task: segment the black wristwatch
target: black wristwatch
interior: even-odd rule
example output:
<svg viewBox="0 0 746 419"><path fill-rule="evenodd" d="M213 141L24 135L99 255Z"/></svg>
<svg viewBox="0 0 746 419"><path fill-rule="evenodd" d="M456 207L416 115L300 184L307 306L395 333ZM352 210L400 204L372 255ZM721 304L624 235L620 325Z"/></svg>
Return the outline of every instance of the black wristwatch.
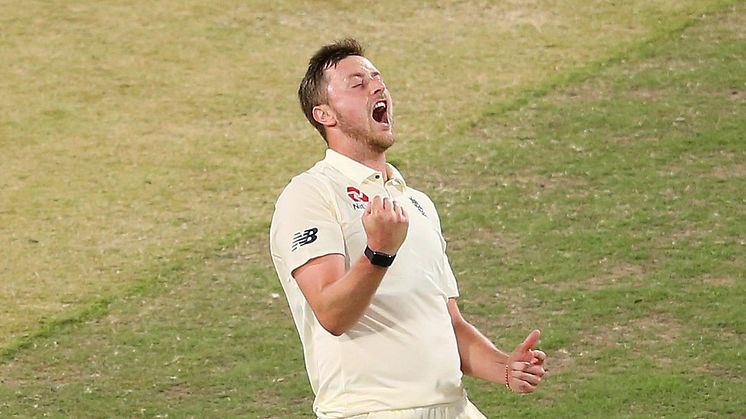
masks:
<svg viewBox="0 0 746 419"><path fill-rule="evenodd" d="M396 255L389 255L385 253L373 251L368 247L366 246L364 253L366 257L370 260L371 264L382 267L388 267L392 264L394 260Z"/></svg>

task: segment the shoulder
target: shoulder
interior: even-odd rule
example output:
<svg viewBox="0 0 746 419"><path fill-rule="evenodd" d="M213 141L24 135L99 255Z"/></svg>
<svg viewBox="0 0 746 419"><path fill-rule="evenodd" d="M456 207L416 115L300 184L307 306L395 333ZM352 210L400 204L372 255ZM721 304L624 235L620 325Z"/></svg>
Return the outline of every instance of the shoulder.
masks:
<svg viewBox="0 0 746 419"><path fill-rule="evenodd" d="M411 196L416 198L417 199L425 201L432 202L432 201L429 196L425 193L417 189L407 186L407 189Z"/></svg>
<svg viewBox="0 0 746 419"><path fill-rule="evenodd" d="M294 204L300 201L306 201L315 199L324 198L328 195L328 185L330 180L324 171L322 166L318 163L310 169L292 178L282 191L277 199L276 206L286 203L290 203Z"/></svg>
<svg viewBox="0 0 746 419"><path fill-rule="evenodd" d="M305 195L309 193L319 192L322 190L321 179L308 172L304 172L292 178L288 184L283 189L278 198L278 202L300 195Z"/></svg>
<svg viewBox="0 0 746 419"><path fill-rule="evenodd" d="M427 216L439 232L441 231L440 215L435 204L428 195L416 189L408 187L408 192L413 205L419 209L423 214Z"/></svg>
<svg viewBox="0 0 746 419"><path fill-rule="evenodd" d="M407 188L410 196L416 200L419 204L429 209L436 210L436 206L430 197L425 193L419 190L412 188L408 186Z"/></svg>

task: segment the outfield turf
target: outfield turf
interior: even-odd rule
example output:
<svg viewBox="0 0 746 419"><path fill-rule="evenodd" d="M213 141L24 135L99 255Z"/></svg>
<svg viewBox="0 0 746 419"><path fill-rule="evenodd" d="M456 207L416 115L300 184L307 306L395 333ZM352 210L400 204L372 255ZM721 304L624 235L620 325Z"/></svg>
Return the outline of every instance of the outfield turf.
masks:
<svg viewBox="0 0 746 419"><path fill-rule="evenodd" d="M23 7L0 1L0 202L0 314L0 417L231 417L310 417L311 398L297 336L268 255L267 232L273 201L288 179L323 156L322 143L300 113L293 95L308 56L323 42L353 34L369 45L370 56L383 73L395 99L399 142L389 155L413 186L430 193L440 210L451 260L460 284L462 313L502 347L509 350L533 327L541 328L550 373L537 394L516 397L498 386L466 379L471 399L490 417L743 417L746 241L746 4L742 1L632 1L623 7L606 2L438 2L426 7L397 2L356 3L343 1L302 10L299 2L247 3L162 2L135 7L115 2L24 2Z"/></svg>

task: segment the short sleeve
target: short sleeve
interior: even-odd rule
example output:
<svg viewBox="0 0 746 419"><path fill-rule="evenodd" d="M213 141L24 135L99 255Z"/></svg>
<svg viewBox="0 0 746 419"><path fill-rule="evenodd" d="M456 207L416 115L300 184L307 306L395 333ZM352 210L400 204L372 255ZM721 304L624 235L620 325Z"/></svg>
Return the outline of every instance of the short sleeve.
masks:
<svg viewBox="0 0 746 419"><path fill-rule="evenodd" d="M459 292L457 283L456 279L449 262L448 256L444 253L444 285L444 290L448 298L455 298L459 297Z"/></svg>
<svg viewBox="0 0 746 419"><path fill-rule="evenodd" d="M325 187L321 181L307 174L295 177L278 198L270 229L270 244L272 256L276 265L280 265L289 276L294 270L312 259L329 254L344 254L344 236L338 220L336 207L329 193L325 193Z"/></svg>

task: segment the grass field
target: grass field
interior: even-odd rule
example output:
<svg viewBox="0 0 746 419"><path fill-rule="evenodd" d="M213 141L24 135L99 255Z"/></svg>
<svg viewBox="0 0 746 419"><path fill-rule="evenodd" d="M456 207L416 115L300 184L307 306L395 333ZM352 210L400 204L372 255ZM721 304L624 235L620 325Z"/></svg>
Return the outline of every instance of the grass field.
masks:
<svg viewBox="0 0 746 419"><path fill-rule="evenodd" d="M518 397L497 386L466 379L471 398L490 417L743 417L746 245L746 2L738 1L523 2L438 1L426 6L395 2L265 2L23 2L22 6L0 0L0 277L0 417L310 417L311 394L304 371L300 345L268 255L267 232L274 199L290 178L323 156L323 144L304 119L293 96L308 57L320 44L350 34L363 40L396 99L398 143L389 155L412 185L431 194L440 211L465 315L500 346L510 349L533 327L541 328L551 371L539 393Z"/></svg>

